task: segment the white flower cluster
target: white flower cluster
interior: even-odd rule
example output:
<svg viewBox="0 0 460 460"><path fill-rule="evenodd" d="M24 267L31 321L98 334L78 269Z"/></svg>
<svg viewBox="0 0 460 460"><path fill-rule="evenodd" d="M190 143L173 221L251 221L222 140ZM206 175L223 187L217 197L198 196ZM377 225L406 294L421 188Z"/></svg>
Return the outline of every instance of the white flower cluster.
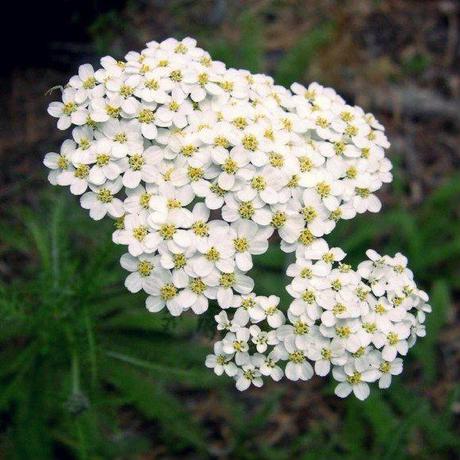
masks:
<svg viewBox="0 0 460 460"><path fill-rule="evenodd" d="M335 393L343 398L352 392L361 400L369 394L368 382L378 381L381 388L390 386L391 376L402 372L401 358L424 332L425 312L430 311L427 295L416 288L404 257L398 253L393 259L368 250L369 260L360 264L356 272L341 262L345 255L341 249L329 247L322 237L332 231L339 219L349 219L364 211L379 212L381 205L374 192L391 179L391 165L383 151L390 146L380 125L372 115L355 106L348 105L331 89L313 83L306 88L295 82L290 90L275 84L269 76L224 67L196 45L195 39L151 41L141 53L129 52L123 62L104 56L99 70L84 64L63 90L62 102L51 102L48 112L58 119L58 128L64 130L74 125L71 138L63 142L60 153L48 153L45 158L51 183L70 187L72 194L81 195L81 204L96 221L107 215L117 220L113 242L128 246L120 264L130 272L125 285L131 292L146 291L146 307L153 313L165 308L174 316L190 310L197 314L205 313L211 300L222 309L215 318L220 337L205 365L235 378L239 390L262 385L262 377L308 380L315 373L323 377L330 372L339 383ZM254 281L246 274L253 266L252 256L266 252L273 232L278 233L282 251L295 254L295 261L286 272L293 279L287 289L293 300L289 308L281 308L277 296L258 296L253 293Z"/></svg>

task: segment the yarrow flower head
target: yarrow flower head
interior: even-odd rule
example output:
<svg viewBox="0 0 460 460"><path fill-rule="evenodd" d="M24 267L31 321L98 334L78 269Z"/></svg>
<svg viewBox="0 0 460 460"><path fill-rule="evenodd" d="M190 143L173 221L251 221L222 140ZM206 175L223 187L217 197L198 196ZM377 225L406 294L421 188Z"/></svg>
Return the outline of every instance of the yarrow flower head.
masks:
<svg viewBox="0 0 460 460"><path fill-rule="evenodd" d="M289 90L275 84L272 77L228 68L221 62L215 61L190 38L179 41L171 38L159 43L152 40L142 52L129 52L121 62L107 56L102 58L99 70L83 64L62 91L62 101L50 103L48 111L62 131L73 127L70 138L64 141L58 153L48 153L44 160L52 185L69 186L93 219L116 218L113 242L127 246L120 263L129 272L125 284L129 292L146 292L146 308L153 313L164 310L177 317L187 311L202 315L213 302L222 310L215 315L216 329L221 336L204 363L216 373L234 378L238 390L262 386L265 379L309 380L313 375L330 376L337 381L336 393L340 398L353 394L361 400L369 395L369 382L387 389L394 375L402 373L403 358L419 336L425 336L424 320L430 311L427 294L417 288L404 255L382 256L371 250L356 270L344 262L345 254L340 248L329 247L325 239L340 219L349 219L365 211L378 212L382 206L375 192L392 179L391 164L384 154L389 145L383 126L357 106L349 105L332 89L313 83L306 87L295 82ZM286 288L293 300L286 306L275 296L257 296L249 272L253 266L253 256L267 252L271 235L276 234L282 250L296 258L286 271L292 281Z"/></svg>

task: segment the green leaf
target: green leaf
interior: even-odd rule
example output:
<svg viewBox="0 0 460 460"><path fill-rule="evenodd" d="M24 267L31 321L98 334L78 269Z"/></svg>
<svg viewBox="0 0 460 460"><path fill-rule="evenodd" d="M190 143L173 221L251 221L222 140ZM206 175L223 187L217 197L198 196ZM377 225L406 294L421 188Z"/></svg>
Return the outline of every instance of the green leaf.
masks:
<svg viewBox="0 0 460 460"><path fill-rule="evenodd" d="M106 351L106 355L117 360L148 371L158 379L169 382L180 381L188 384L193 387L206 388L212 387L217 385L218 381L212 372L206 369L201 370L198 368L186 369L182 369L153 362L148 361L113 351Z"/></svg>
<svg viewBox="0 0 460 460"><path fill-rule="evenodd" d="M423 377L427 383L431 383L435 381L438 371L437 347L439 336L442 326L446 323L448 312L451 307L450 289L446 281L439 280L434 283L431 294L431 303L433 311L427 315L426 326L426 337L420 338L417 342L413 349L415 355L423 368Z"/></svg>
<svg viewBox="0 0 460 460"><path fill-rule="evenodd" d="M205 436L198 423L194 421L185 409L183 404L164 387L162 383L156 381L124 364L113 361L107 370L109 380L124 396L128 401L148 419L159 422L161 432L166 439L177 444L178 448L193 446L201 451L205 450L206 443ZM152 369L158 369L155 365Z"/></svg>

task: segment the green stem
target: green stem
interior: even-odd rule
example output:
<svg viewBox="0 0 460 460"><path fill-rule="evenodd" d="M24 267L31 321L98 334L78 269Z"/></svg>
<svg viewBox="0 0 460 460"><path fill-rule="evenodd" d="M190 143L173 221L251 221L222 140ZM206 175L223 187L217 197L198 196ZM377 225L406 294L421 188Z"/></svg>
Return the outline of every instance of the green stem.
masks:
<svg viewBox="0 0 460 460"><path fill-rule="evenodd" d="M68 342L71 358L71 391L73 395L80 393L80 361L77 347L74 335L69 324L65 324L64 327L65 332ZM83 460L88 459L88 453L84 431L82 427L83 420L78 415L75 419L75 423L78 440L79 457Z"/></svg>
<svg viewBox="0 0 460 460"><path fill-rule="evenodd" d="M97 365L96 348L94 332L92 324L90 315L87 306L84 309L84 317L86 332L87 333L88 347L90 365L91 373L91 380L93 391L96 387L97 383Z"/></svg>

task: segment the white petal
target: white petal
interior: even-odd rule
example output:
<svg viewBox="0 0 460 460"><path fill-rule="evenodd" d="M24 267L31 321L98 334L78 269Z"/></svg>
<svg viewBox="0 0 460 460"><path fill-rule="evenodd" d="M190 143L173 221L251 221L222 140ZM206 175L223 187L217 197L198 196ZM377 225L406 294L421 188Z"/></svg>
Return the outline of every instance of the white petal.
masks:
<svg viewBox="0 0 460 460"><path fill-rule="evenodd" d="M142 287L142 283L140 275L136 272L133 273L132 273L126 278L125 282L125 286L130 292L135 293L140 291Z"/></svg>
<svg viewBox="0 0 460 460"><path fill-rule="evenodd" d="M343 382L341 383L339 383L335 389L335 393L338 397L343 398L347 397L351 392L352 390L351 385L347 383Z"/></svg>

